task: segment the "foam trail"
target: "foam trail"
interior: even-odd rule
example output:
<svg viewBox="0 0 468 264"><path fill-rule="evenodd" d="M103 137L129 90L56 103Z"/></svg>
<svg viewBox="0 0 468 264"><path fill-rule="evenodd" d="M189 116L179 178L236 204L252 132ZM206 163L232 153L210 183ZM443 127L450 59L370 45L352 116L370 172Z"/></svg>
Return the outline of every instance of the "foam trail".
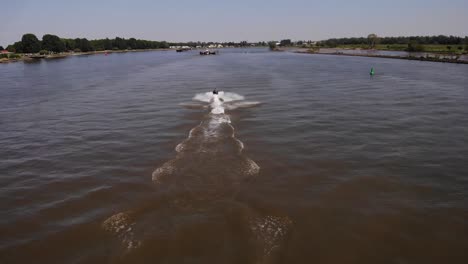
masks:
<svg viewBox="0 0 468 264"><path fill-rule="evenodd" d="M224 114L223 99L220 98L219 95L215 94L213 94L213 96L211 100L210 99L211 113L214 114Z"/></svg>
<svg viewBox="0 0 468 264"><path fill-rule="evenodd" d="M214 180L217 182L223 182L226 184L237 185L245 178L257 174L259 170L259 166L252 160L243 155L242 151L244 147L243 143L235 137L234 128L231 124L230 116L225 113L226 109L230 110L243 106L243 96L238 94L220 91L217 95L210 92L196 94L193 99L200 102L207 103L210 112L201 122L198 126L190 130L188 138L176 146L177 154L175 158L167 162L155 170L152 177L154 182L161 183L164 181L173 182L180 177L184 177L184 183L186 187L191 180L187 175L197 178L197 184L201 183L212 184L213 175L218 175L219 179ZM249 106L258 105L254 102L246 104Z"/></svg>
<svg viewBox="0 0 468 264"><path fill-rule="evenodd" d="M195 95L194 100L204 103L191 108L210 110L196 127L191 129L187 138L176 146L176 156L159 167L152 173L152 181L160 188L166 188L170 191L167 200L151 201L148 206L118 213L108 218L102 225L105 230L115 235L124 247L123 254L145 246L146 241L152 241L166 237L175 238L177 240L166 240L171 245L179 245L181 241L185 241L183 229L199 225L200 216L209 215L209 219L218 218L221 224L235 212L239 214L238 222L248 227L245 231L245 243L249 244L250 255L255 256L255 263L276 263L281 248L293 224L287 216L267 215L258 213L248 206L239 205L235 198L245 180L258 174L260 167L251 159L245 156L242 152L244 146L242 142L235 137L235 130L226 111L244 107L250 107L260 104L256 102L245 102L243 96L233 93L218 92L218 95L211 93L203 93ZM193 232L197 232L197 228L192 228ZM231 228L230 223L224 228ZM193 237L189 233L187 238ZM170 219L162 222L161 219ZM217 229L212 229L215 234ZM166 223L170 223L169 229Z"/></svg>

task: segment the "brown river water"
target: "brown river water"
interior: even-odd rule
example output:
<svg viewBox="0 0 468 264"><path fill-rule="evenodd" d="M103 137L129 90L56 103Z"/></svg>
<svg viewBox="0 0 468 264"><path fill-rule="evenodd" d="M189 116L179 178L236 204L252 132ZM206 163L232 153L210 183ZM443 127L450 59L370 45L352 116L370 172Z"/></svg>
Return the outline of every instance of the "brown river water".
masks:
<svg viewBox="0 0 468 264"><path fill-rule="evenodd" d="M468 65L372 58L270 52L263 49L224 49L216 56L200 56L197 51L182 52L164 51L69 57L62 59L0 65L0 263L396 263L468 263ZM375 77L368 76L371 67L375 69ZM217 96L210 93L214 89L220 91Z"/></svg>

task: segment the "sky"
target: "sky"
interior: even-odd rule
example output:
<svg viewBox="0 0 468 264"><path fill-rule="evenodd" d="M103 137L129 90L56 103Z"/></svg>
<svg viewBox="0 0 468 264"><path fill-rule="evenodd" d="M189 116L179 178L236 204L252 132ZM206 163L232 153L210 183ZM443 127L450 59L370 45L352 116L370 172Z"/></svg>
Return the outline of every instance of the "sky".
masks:
<svg viewBox="0 0 468 264"><path fill-rule="evenodd" d="M468 36L468 0L352 0L324 0L320 1L308 0L232 0L228 1L196 0L114 0L110 1L104 0L0 0L0 45L5 47L20 39L24 33L34 33L40 40L44 34L53 34L63 38L113 38L117 36L127 38L133 37L141 39L175 41L264 41L285 39L302 40L322 40L330 38L366 36L372 32L380 36L445 35Z"/></svg>

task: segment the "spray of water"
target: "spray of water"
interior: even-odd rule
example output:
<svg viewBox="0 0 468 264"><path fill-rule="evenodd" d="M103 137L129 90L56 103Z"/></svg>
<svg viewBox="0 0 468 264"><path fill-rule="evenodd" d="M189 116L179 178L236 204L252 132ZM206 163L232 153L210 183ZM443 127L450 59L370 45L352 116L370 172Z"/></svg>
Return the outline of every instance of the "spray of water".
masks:
<svg viewBox="0 0 468 264"><path fill-rule="evenodd" d="M204 109L208 108L210 112L205 117L198 126L194 127L189 133L189 137L176 146L177 156L173 159L167 162L155 170L152 177L154 182L161 183L165 180L169 182L183 177L185 185L192 180L191 177L196 179L197 183L213 184L213 175L217 175L220 177L214 180L216 182L223 182L224 184L234 186L238 184L245 178L257 174L259 170L259 166L252 160L243 155L242 152L244 146L242 142L235 137L235 130L231 123L230 117L225 111L230 111L238 108L254 106L260 104L257 102L245 102L243 96L238 94L220 91L216 94L209 92L196 94L192 100L200 102L199 108ZM193 104L185 104L184 106L190 105L190 108L195 108Z"/></svg>

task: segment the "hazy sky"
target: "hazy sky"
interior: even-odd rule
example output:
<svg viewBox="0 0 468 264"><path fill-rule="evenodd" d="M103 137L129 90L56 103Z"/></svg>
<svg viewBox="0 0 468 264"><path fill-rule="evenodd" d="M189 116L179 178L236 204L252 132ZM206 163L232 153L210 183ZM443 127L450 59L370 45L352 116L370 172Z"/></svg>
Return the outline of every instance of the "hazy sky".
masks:
<svg viewBox="0 0 468 264"><path fill-rule="evenodd" d="M5 46L19 40L24 33L35 33L39 38L48 33L68 38L83 37L90 39L120 36L127 38L132 37L151 40L184 41L249 41L291 39L319 40L336 37L366 36L370 33L375 33L380 36L437 35L441 34L464 36L468 35L468 0L345 0L323 0L319 1L305 0L232 0L228 1L194 0L124 0L105 1L101 0L2 0L0 4L0 45Z"/></svg>

